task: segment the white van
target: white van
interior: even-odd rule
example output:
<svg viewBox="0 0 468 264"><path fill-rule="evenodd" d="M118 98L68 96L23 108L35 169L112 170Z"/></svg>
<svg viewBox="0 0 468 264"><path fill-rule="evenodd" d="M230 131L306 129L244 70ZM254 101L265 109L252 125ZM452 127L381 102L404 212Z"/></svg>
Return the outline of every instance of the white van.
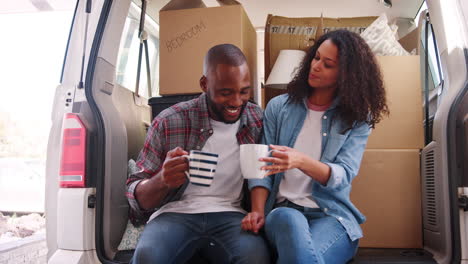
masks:
<svg viewBox="0 0 468 264"><path fill-rule="evenodd" d="M143 145L147 130L157 110L177 101L190 99L193 95L181 96L164 102L158 101L159 59L159 11L169 0L150 0L143 10L146 16L140 16L142 9L142 0L82 0L77 2L68 42L60 83L56 90L52 116L53 123L48 142L46 173L46 206L48 263L129 263L134 245L122 245L122 238L132 236L135 243L138 229L128 228L128 204L125 196L128 161L136 158ZM427 14L419 9L426 4L423 0L319 0L315 1L299 0L283 1L261 0L239 0L255 26L259 39L263 39L265 21L268 13L291 17L319 17L321 12L330 17L379 16L383 11L390 17L409 21L409 25L422 21L418 28L425 28L419 36L422 46L420 51L422 87L420 94L423 99L424 124L425 136L420 158L421 208L422 213L420 239L423 245L418 248L393 248L384 244L378 248L360 248L352 263L468 263L468 104L468 0L427 0ZM140 45L139 30L144 28L145 45ZM398 35L405 35L412 27L400 27ZM257 90L254 99L261 103L261 93ZM203 2L210 7L216 3L212 0ZM144 27L140 27L141 17L145 17ZM206 263L195 258L192 263ZM259 55L263 52L260 40ZM421 12L423 19L416 18Z"/></svg>

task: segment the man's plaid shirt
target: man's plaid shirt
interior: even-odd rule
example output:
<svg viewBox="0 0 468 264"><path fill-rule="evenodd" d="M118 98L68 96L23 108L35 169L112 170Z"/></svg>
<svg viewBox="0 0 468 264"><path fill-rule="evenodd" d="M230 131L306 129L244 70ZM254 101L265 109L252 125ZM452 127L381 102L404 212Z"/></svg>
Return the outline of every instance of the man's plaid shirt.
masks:
<svg viewBox="0 0 468 264"><path fill-rule="evenodd" d="M140 153L137 161L137 165L140 170L137 172L129 175L127 182L127 190L126 195L132 210L133 223L137 223L150 215L157 208L147 211L141 209L135 197L135 188L143 179L155 176L161 169L168 151L176 147L180 147L187 151L194 150L201 150L213 132L210 124L205 92L200 97L186 102L179 103L161 112L153 121L150 129L147 135L144 146ZM262 111L260 107L249 102L245 108L240 119L240 126L236 136L239 144L249 144L258 142L262 131ZM188 184L187 182L177 189L170 192L161 203L161 206L171 201L179 200Z"/></svg>

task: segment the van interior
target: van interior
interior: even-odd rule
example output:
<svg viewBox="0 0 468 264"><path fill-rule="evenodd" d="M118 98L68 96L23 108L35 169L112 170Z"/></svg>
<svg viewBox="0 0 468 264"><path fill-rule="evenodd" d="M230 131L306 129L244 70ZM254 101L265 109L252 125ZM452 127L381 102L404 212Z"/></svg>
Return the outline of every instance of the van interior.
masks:
<svg viewBox="0 0 468 264"><path fill-rule="evenodd" d="M255 52L248 55L253 58L256 75L252 100L264 108L270 99L284 91L268 84L268 78L280 50L306 48L307 44L296 44L291 36L281 39L286 33L275 34L274 27L300 27L307 18L315 18L314 33L341 28L362 32L385 13L393 39L406 51L406 55L376 56L381 66L390 107L390 116L375 128L370 138L359 175L353 183L352 200L367 218L358 254L350 263L460 263L465 257L467 232L464 228L465 214L468 204L463 195L468 193L467 139L466 50L449 44L453 33L447 33L447 16L460 6L459 16L452 19L464 21L456 33L466 40L466 20L462 11L468 11L467 4L461 1L387 0L324 1L234 0L175 1L161 0L142 1L138 0L126 1L96 0L92 1L78 1L65 58L61 82L57 89L52 117L53 121L48 148L47 171L58 174L60 156L52 152L60 147L64 113L78 113L87 131L88 147L86 151L86 185L95 191L88 191L89 198L84 205L83 227L88 220L94 223L89 234L76 236L86 249L96 250L97 260L103 263L128 263L143 226L133 226L128 219L129 208L125 194L129 160L136 160L152 120L159 112L175 103L196 97L201 92L196 81L187 92L172 94L170 86L161 86L163 75L159 75L166 62L162 49L169 44L160 37L166 29L160 18L160 13L230 7L241 4L254 30L255 42L246 45L254 45ZM76 242L69 242L70 231L77 226L64 224L63 205L58 201L62 191L57 185L49 182L46 190L47 240L50 258L57 248L73 248ZM170 62L178 65L195 63L192 57L184 60ZM169 73L180 79L186 78L186 73L181 71ZM199 256L195 256L192 263L206 263Z"/></svg>

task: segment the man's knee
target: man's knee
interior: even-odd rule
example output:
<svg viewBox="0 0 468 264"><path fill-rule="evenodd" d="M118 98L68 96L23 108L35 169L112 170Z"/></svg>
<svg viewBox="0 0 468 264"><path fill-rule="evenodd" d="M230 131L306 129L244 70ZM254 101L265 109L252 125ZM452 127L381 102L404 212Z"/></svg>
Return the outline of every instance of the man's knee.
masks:
<svg viewBox="0 0 468 264"><path fill-rule="evenodd" d="M248 237L244 237L241 241L240 245L241 249L240 256L244 261L239 261L239 263L270 263L270 256L267 244L265 240L259 235L248 234Z"/></svg>
<svg viewBox="0 0 468 264"><path fill-rule="evenodd" d="M142 263L172 263L180 258L186 258L188 254L192 253L192 249L197 246L197 242L198 240L194 232L177 221L179 216L171 214L163 214L146 225L144 230L139 239L133 258L133 264Z"/></svg>
<svg viewBox="0 0 468 264"><path fill-rule="evenodd" d="M168 255L164 252L154 247L140 243L135 250L131 263L133 264L146 263L170 263L170 259Z"/></svg>

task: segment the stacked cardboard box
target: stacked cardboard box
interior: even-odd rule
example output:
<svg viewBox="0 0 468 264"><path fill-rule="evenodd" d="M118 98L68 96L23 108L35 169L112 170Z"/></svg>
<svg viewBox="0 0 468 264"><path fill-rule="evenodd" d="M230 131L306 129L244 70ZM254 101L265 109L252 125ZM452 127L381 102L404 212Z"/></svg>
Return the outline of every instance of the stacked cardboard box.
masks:
<svg viewBox="0 0 468 264"><path fill-rule="evenodd" d="M214 45L226 43L234 44L242 50L247 58L251 73L252 83L254 90L257 83L256 42L256 32L244 10L241 5L229 5L220 7L204 8L198 8L171 10L160 11L160 95L167 95L200 93L199 79L202 75L203 59L207 51Z"/></svg>
<svg viewBox="0 0 468 264"><path fill-rule="evenodd" d="M374 21L377 17L332 18L314 17L296 18L268 15L265 28L265 80L267 80L271 70L272 69L281 49L289 49L308 50L323 33L332 30L343 28L359 33L361 32ZM269 87L265 87L262 92L264 100L261 105L265 106L271 98L286 92L286 89L278 89Z"/></svg>
<svg viewBox="0 0 468 264"><path fill-rule="evenodd" d="M422 98L420 80L419 56L379 56L378 60L383 74L386 90L390 116L377 125L370 136L359 173L353 182L353 190L351 194L351 200L361 211L367 217L367 221L362 225L364 236L360 242L360 247L403 248L422 248L422 216L420 168L420 150L423 146L423 127Z"/></svg>

